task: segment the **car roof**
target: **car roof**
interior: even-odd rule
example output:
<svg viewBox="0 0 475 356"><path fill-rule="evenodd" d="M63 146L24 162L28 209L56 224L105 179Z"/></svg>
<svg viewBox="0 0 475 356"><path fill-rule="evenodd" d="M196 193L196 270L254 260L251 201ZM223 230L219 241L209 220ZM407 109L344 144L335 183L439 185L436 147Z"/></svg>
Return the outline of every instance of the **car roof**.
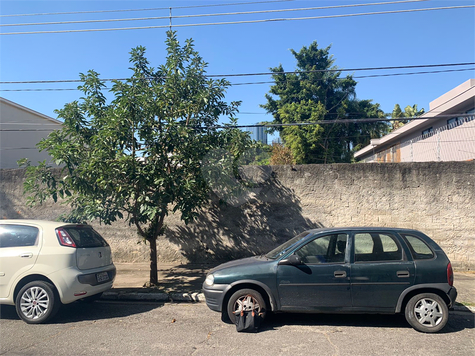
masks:
<svg viewBox="0 0 475 356"><path fill-rule="evenodd" d="M43 220L27 219L6 219L4 220L0 220L0 225L3 224L7 224L12 225L10 224L23 225L34 226L44 228L57 228L63 226L71 225L75 226L80 225L84 225L86 224L81 224L69 223L54 221Z"/></svg>
<svg viewBox="0 0 475 356"><path fill-rule="evenodd" d="M393 231L397 232L408 231L416 231L418 230L401 228L387 227L369 227L353 226L351 227L336 227L320 228L308 230L309 233L323 233L332 232L355 231Z"/></svg>

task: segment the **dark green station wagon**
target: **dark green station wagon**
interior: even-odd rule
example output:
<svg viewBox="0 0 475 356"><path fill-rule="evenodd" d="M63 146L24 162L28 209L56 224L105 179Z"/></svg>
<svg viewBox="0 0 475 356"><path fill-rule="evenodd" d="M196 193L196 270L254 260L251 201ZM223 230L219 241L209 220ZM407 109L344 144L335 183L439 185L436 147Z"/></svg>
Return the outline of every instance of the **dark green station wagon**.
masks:
<svg viewBox="0 0 475 356"><path fill-rule="evenodd" d="M361 313L378 313L385 314L404 313L408 323L416 330L429 333L441 330L448 321L449 311L456 299L457 292L453 285L453 273L450 261L440 247L426 235L416 230L389 228L327 228L306 231L274 249L265 255L241 259L222 264L209 272L203 285L203 289L208 307L223 314L223 318L235 322L235 316L243 310L256 309L262 319L269 312Z"/></svg>

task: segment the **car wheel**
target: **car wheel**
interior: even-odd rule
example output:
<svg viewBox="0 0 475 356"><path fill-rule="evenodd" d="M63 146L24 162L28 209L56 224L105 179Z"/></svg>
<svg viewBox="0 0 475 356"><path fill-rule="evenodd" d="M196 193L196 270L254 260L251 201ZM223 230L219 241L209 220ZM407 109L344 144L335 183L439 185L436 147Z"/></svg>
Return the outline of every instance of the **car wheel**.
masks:
<svg viewBox="0 0 475 356"><path fill-rule="evenodd" d="M448 307L444 300L436 294L430 293L422 293L411 298L407 304L405 310L405 316L408 323L416 330L427 333L434 333L440 331L447 323L449 314Z"/></svg>
<svg viewBox="0 0 475 356"><path fill-rule="evenodd" d="M240 310L250 311L253 307L261 319L264 319L266 314L266 304L261 294L255 290L251 289L242 289L235 292L230 298L228 302L227 308L227 312L229 320L233 323L235 323L236 315L242 311Z"/></svg>
<svg viewBox="0 0 475 356"><path fill-rule="evenodd" d="M16 298L15 304L17 313L20 318L27 323L34 324L44 323L56 314L60 306L60 302L59 298L55 292L55 288L50 283L41 281L35 281L27 284L20 290Z"/></svg>

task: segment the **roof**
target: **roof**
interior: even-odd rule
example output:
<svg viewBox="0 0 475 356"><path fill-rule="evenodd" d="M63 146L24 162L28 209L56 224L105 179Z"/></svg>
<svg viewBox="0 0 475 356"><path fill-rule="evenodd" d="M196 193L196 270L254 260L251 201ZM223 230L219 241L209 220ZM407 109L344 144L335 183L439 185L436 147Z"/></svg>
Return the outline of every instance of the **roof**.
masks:
<svg viewBox="0 0 475 356"><path fill-rule="evenodd" d="M64 124L60 121L48 116L33 110L21 105L11 101L2 97L0 97L0 102L7 104L19 109L40 117L44 119L60 125Z"/></svg>
<svg viewBox="0 0 475 356"><path fill-rule="evenodd" d="M405 231L415 231L417 230L403 228L387 227L372 227L355 226L351 227L338 227L320 228L308 230L308 232L313 233L321 233L351 231L400 231L398 232Z"/></svg>
<svg viewBox="0 0 475 356"><path fill-rule="evenodd" d="M8 219L4 220L0 220L0 225L2 224L6 224L13 225L11 224L24 225L35 226L43 228L55 228L68 225L86 225L84 224L76 224L61 222L54 221L27 219Z"/></svg>

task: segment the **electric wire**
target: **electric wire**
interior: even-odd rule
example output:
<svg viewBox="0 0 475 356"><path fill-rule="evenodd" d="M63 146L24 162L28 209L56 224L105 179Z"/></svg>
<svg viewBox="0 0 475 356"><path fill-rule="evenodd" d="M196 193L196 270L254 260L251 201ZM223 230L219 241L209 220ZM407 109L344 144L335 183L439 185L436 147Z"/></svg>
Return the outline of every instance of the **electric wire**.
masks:
<svg viewBox="0 0 475 356"><path fill-rule="evenodd" d="M460 62L458 63L428 64L420 65L392 66L370 67L329 69L316 70L300 71L263 72L249 73L225 74L216 74L206 75L206 77L211 78L240 77L249 76L264 76L284 74L301 74L335 72L349 72L364 71L385 70L408 69L426 68L449 67L475 65L475 62ZM80 83L84 81L78 79L68 79L64 80L39 80L17 81L0 81L0 84L41 84L64 83ZM130 78L108 78L106 79L100 79L101 82L120 81L125 81ZM461 71L474 70L475 68L460 69ZM403 74L405 73L395 73L391 74L386 74L390 76L393 75ZM438 71L436 72L455 71L459 71L459 70L446 70L442 71ZM143 78L143 80L149 80L154 78ZM363 77L353 77L356 78L365 78ZM414 72L417 73L425 73L423 72ZM379 75L371 75L375 77Z"/></svg>
<svg viewBox="0 0 475 356"><path fill-rule="evenodd" d="M403 73L383 74L379 74L363 76L355 76L351 79L362 79L382 77L401 76L407 75L428 74L435 74L455 72L470 71L475 71L475 68L470 68L466 69L461 69L447 70L435 71L413 72ZM53 91L79 91L79 88L27 88L29 89L23 88L25 89L0 89L0 92L30 92ZM260 82L232 83L230 85L231 87L235 86L250 85L275 84L275 82L271 81L262 81ZM104 87L105 90L109 90L113 88L108 87ZM336 79L343 80L347 78L338 78ZM12 83L2 83L5 84L14 84ZM18 84L26 84L24 83L15 83Z"/></svg>
<svg viewBox="0 0 475 356"><path fill-rule="evenodd" d="M405 0L403 1L382 2L376 3L370 3L326 6L312 7L301 8L279 9L268 10L246 11L223 13L197 14L173 16L145 17L137 18L111 19L88 20L66 21L48 22L26 23L0 24L0 27L25 26L54 25L74 24L97 23L106 23L115 22L136 21L169 19L171 20L175 19L192 18L209 17L220 16L243 15L255 14L276 13L284 12L307 11L329 9L344 8L368 6L384 5L393 4L408 3L424 1L429 1L427 0Z"/></svg>
<svg viewBox="0 0 475 356"><path fill-rule="evenodd" d="M66 12L44 13L17 14L8 14L0 15L0 17L10 17L33 16L40 16L79 14L105 13L124 12L149 11L177 9L202 8L207 7L230 6L241 5L262 4L269 3L290 2L295 0L269 0L265 1L255 1L251 2L231 3L219 4L197 5L186 6L168 7L153 8L131 9L105 10L78 11Z"/></svg>
<svg viewBox="0 0 475 356"><path fill-rule="evenodd" d="M348 14L317 16L293 18L279 18L255 20L247 20L223 22L186 24L149 26L135 27L108 28L98 29L86 29L64 30L40 31L18 32L14 32L0 33L0 35L15 35L38 34L68 33L91 32L119 31L126 30L141 30L148 29L173 28L195 27L221 25L244 24L273 22L290 21L311 20L337 18L364 16L390 14L407 13L428 11L456 9L471 8L475 8L475 5L463 5L461 6L452 6L429 8L416 9L398 10L374 12Z"/></svg>

